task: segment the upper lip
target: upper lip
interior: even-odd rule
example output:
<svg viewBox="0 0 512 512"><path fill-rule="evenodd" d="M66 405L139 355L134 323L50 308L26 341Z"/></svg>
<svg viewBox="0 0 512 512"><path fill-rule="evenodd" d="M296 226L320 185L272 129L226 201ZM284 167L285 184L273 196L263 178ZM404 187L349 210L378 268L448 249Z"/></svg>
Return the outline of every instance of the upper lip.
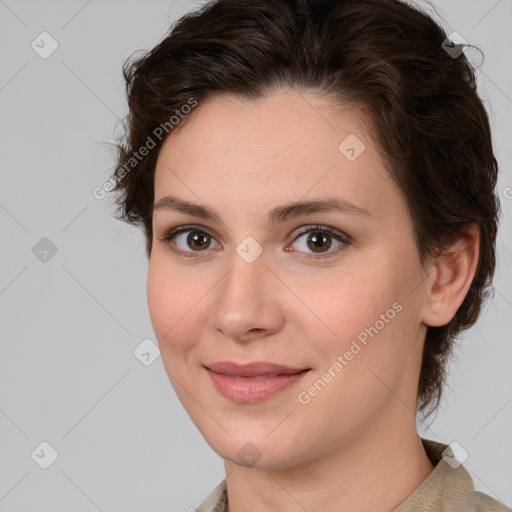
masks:
<svg viewBox="0 0 512 512"><path fill-rule="evenodd" d="M210 364L205 368L218 373L241 377L267 376L287 375L294 374L310 369L306 368L294 368L267 362L255 362L240 365L234 362L228 361L223 361Z"/></svg>

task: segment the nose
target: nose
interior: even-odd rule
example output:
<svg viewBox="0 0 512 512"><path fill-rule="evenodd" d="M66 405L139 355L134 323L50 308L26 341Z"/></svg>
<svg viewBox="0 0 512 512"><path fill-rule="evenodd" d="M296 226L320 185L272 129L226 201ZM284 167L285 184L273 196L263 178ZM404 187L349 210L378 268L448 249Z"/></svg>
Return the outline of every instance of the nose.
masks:
<svg viewBox="0 0 512 512"><path fill-rule="evenodd" d="M284 314L283 301L285 297L284 286L267 263L264 256L264 252L258 256L256 260L249 262L234 251L230 261L231 267L215 288L212 298L213 305L210 315L210 324L213 329L227 337L239 342L246 342L273 334L282 327L284 320Z"/></svg>

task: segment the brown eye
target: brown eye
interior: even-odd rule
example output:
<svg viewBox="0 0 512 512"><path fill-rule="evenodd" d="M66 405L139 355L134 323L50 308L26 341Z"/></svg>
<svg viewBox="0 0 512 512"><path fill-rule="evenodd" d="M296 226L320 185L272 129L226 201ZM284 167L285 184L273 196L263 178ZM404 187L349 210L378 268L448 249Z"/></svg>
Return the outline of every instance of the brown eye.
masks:
<svg viewBox="0 0 512 512"><path fill-rule="evenodd" d="M200 256L200 253L210 248L215 240L212 236L202 229L194 228L189 226L171 230L159 241L161 241L168 245L171 250L181 256L190 257ZM218 243L217 248L221 247Z"/></svg>
<svg viewBox="0 0 512 512"><path fill-rule="evenodd" d="M303 253L302 256L308 259L321 259L333 256L342 249L348 246L351 241L350 237L344 233L335 231L330 228L321 226L313 226L308 229L301 232L294 240L294 250L298 252ZM332 248L334 242L334 250L328 250Z"/></svg>
<svg viewBox="0 0 512 512"><path fill-rule="evenodd" d="M194 249L203 250L208 248L210 244L211 238L208 234L200 231L189 231L189 235L187 236L186 241L187 246Z"/></svg>
<svg viewBox="0 0 512 512"><path fill-rule="evenodd" d="M331 245L331 234L325 234L321 232L317 231L312 231L307 238L307 243L309 248L314 252L322 252L329 249Z"/></svg>

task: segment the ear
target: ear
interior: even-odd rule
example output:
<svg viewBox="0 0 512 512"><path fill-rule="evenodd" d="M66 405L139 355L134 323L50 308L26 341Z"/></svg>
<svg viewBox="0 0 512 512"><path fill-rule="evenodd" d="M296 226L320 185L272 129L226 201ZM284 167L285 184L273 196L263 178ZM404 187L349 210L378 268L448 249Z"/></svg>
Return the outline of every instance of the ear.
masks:
<svg viewBox="0 0 512 512"><path fill-rule="evenodd" d="M458 240L451 246L434 262L429 270L430 274L426 290L426 294L421 319L423 323L429 326L443 326L450 322L462 303L470 287L476 272L479 256L480 233L476 224L472 224L462 232Z"/></svg>

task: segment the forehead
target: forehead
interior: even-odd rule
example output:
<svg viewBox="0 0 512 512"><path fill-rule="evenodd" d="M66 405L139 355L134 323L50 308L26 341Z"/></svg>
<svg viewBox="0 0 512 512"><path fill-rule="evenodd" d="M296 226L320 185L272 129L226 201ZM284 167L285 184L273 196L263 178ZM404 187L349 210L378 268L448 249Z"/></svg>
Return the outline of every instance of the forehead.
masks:
<svg viewBox="0 0 512 512"><path fill-rule="evenodd" d="M307 161L317 159L319 151L334 163L340 157L339 144L350 135L357 136L362 140L368 139L367 120L356 106L336 103L331 99L289 89L284 89L256 100L250 100L225 94L217 94L201 102L167 138L158 156L165 160L171 156L175 162L192 163L207 160L210 168L214 165L223 164L226 168L231 163L250 164L254 157L262 163L282 161L287 162Z"/></svg>
<svg viewBox="0 0 512 512"><path fill-rule="evenodd" d="M160 150L155 177L155 200L179 189L190 199L195 201L206 194L220 205L225 195L249 198L270 204L296 200L311 193L329 195L339 192L340 197L360 199L359 205L364 209L372 203L374 212L386 198L383 192L383 185L391 186L382 161L368 134L368 123L361 110L352 105L336 104L332 99L290 90L283 90L254 101L227 95L216 95L199 104L180 128L168 137Z"/></svg>
<svg viewBox="0 0 512 512"><path fill-rule="evenodd" d="M186 119L183 126L176 130L176 135L182 132L183 138L192 135L196 138L201 138L206 147L215 148L219 144L232 150L235 144L253 144L258 143L270 148L278 143L283 143L298 146L304 141L329 143L331 138L325 138L329 134L337 139L345 133L358 133L362 139L369 136L369 123L361 108L355 105L336 102L333 98L293 89L283 89L256 100L252 100L227 94L217 94L203 101Z"/></svg>

